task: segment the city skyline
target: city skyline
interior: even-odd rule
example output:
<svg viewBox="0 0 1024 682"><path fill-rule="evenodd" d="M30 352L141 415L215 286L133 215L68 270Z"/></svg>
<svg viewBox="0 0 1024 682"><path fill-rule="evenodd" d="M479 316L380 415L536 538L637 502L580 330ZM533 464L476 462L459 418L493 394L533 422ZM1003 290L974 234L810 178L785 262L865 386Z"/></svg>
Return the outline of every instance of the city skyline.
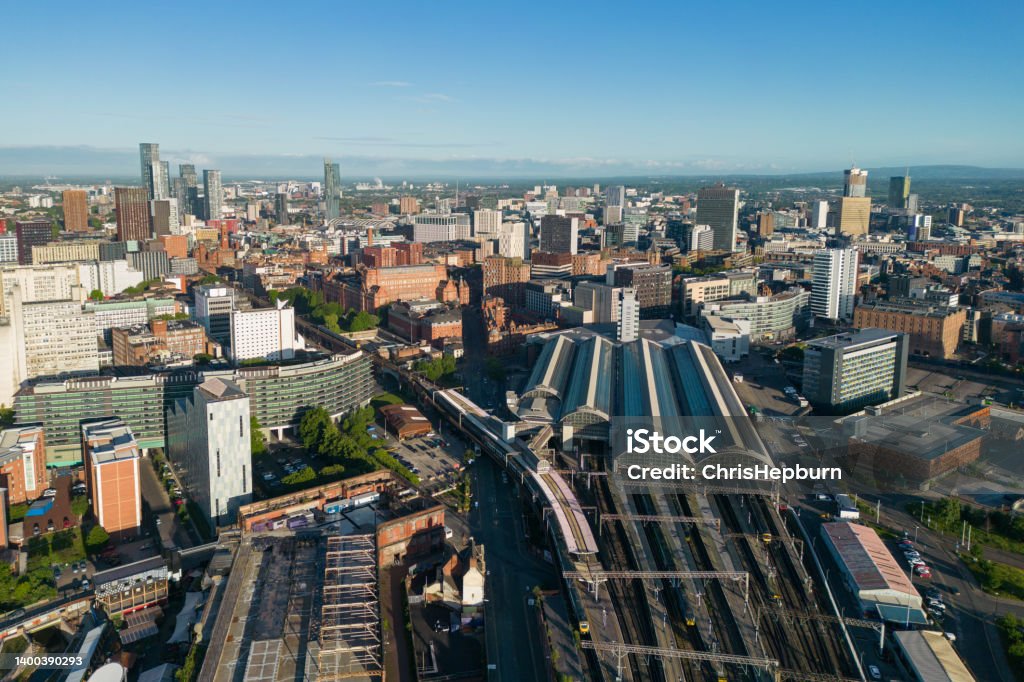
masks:
<svg viewBox="0 0 1024 682"><path fill-rule="evenodd" d="M189 39L197 45L222 43L223 26L261 40L258 60L244 50L181 51L178 66L146 84L150 66L135 59L156 17L147 9L114 10L122 39L89 46L100 66L116 64L122 80L139 77L140 89L95 88L96 78L83 78L65 65L85 37L103 31L108 15L72 6L57 20L33 16L41 10L22 6L19 27L1 49L12 55L33 53L33 68L48 75L44 81L9 72L0 79L18 105L8 109L8 130L20 146L0 146L0 174L19 172L10 157L18 150L79 146L101 150L129 149L136 140L158 140L170 163L214 160L246 154L286 161L290 156L334 157L353 173L422 172L493 165L495 175L543 171L598 175L635 171L661 174L707 172L806 172L851 166L959 163L992 167L1017 166L1024 153L1014 116L1024 98L1019 76L991 67L1012 56L1013 32L1022 17L1021 7L1001 2L967 17L951 4L888 8L883 21L869 12L851 13L839 6L795 5L768 8L752 4L713 10L658 4L631 14L588 6L562 7L533 22L528 8L513 22L495 8L465 6L438 13L435 8L405 5L395 11L369 7L319 7L316 23L259 11L239 17L231 8L203 9L205 20L189 25ZM207 71L212 61L214 72L287 84L298 106L267 105L233 91L214 77L196 80L185 74ZM941 49L919 50L920 42L943 33L955 21L957 41ZM927 82L945 92L942 105L924 105ZM584 27L601 41L576 49ZM188 99L178 104L161 92L188 92ZM54 48L40 55L31 47L43 40ZM835 67L842 62L857 66L848 76ZM388 26L386 34L361 30L372 25ZM729 21L729 36L710 28ZM895 64L903 78L890 78Z"/></svg>

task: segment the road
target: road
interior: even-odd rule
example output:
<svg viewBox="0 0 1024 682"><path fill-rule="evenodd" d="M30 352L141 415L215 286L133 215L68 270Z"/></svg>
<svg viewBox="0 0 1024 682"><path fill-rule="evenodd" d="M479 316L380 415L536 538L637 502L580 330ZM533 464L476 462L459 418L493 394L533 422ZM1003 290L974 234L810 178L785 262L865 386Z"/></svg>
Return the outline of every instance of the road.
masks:
<svg viewBox="0 0 1024 682"><path fill-rule="evenodd" d="M195 544L175 513L173 506L152 465L152 461L147 460L140 463L141 481L143 503L148 512L144 517L147 525L152 521L155 525L155 519L159 519L159 524L149 527L158 530L161 544L165 548L173 546L183 549L191 547Z"/></svg>
<svg viewBox="0 0 1024 682"><path fill-rule="evenodd" d="M472 465L474 500L479 503L469 516L470 529L476 542L484 544L488 574L486 580L487 601L486 608L487 662L498 667L489 679L511 682L548 679L548 671L544 658L545 644L536 625L536 610L528 602L533 600L532 590L535 586L554 587L558 580L553 568L530 552L524 543L525 533L520 503L511 484L502 484L500 467L487 458L482 456Z"/></svg>

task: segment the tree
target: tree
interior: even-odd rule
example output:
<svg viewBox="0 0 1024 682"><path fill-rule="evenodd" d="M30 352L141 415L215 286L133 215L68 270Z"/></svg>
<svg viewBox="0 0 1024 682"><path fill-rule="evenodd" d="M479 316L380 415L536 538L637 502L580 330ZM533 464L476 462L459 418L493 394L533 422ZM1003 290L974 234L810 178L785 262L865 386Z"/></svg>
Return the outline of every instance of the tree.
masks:
<svg viewBox="0 0 1024 682"><path fill-rule="evenodd" d="M339 478L345 473L345 467L340 464L332 464L322 468L319 473L320 477L325 479L334 478Z"/></svg>
<svg viewBox="0 0 1024 682"><path fill-rule="evenodd" d="M94 554L102 550L110 542L110 537L103 527L97 524L91 528L86 538L85 542L87 553Z"/></svg>
<svg viewBox="0 0 1024 682"><path fill-rule="evenodd" d="M285 485L296 485L314 481L316 477L315 471L311 467L307 466L302 469L294 473L288 475L283 478L282 481Z"/></svg>
<svg viewBox="0 0 1024 682"><path fill-rule="evenodd" d="M300 420L299 431L299 435L305 448L316 451L322 442L324 432L327 428L328 424L332 424L331 417L324 408L318 406L307 411Z"/></svg>
<svg viewBox="0 0 1024 682"><path fill-rule="evenodd" d="M251 452L253 456L263 455L266 451L266 446L260 423L255 415L250 416L250 424Z"/></svg>
<svg viewBox="0 0 1024 682"><path fill-rule="evenodd" d="M934 515L938 528L947 529L953 528L960 522L961 508L959 501L951 497L946 497L939 501L934 508Z"/></svg>
<svg viewBox="0 0 1024 682"><path fill-rule="evenodd" d="M101 301L105 299L104 295L102 291L98 289L93 289L89 294L89 299L96 301Z"/></svg>
<svg viewBox="0 0 1024 682"><path fill-rule="evenodd" d="M15 410L3 404L0 404L0 428L8 428L13 426L15 419Z"/></svg>
<svg viewBox="0 0 1024 682"><path fill-rule="evenodd" d="M376 328L379 324L380 320L378 316L372 314L366 311L361 311L354 315L348 325L349 331L354 332L358 332Z"/></svg>
<svg viewBox="0 0 1024 682"><path fill-rule="evenodd" d="M212 355L205 353L198 353L193 358L193 362L197 365L207 365L211 363L213 359Z"/></svg>
<svg viewBox="0 0 1024 682"><path fill-rule="evenodd" d="M74 515L81 518L85 515L89 508L88 499L82 495L77 495L72 498L71 505L71 510Z"/></svg>

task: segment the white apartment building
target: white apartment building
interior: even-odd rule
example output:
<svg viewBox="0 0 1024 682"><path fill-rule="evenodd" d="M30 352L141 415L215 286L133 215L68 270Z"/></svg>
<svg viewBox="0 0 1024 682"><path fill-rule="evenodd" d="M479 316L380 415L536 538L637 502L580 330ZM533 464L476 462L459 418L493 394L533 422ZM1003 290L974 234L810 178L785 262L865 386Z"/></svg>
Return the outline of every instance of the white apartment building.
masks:
<svg viewBox="0 0 1024 682"><path fill-rule="evenodd" d="M19 287L15 286L12 291L13 295L10 319L15 347L14 378L19 383L39 376L56 376L71 373L93 373L99 371L99 359L95 319L93 313L83 311L81 303L75 300L36 302L24 302Z"/></svg>
<svg viewBox="0 0 1024 682"><path fill-rule="evenodd" d="M437 214L418 214L413 219L413 241L425 243L469 239L471 235L470 218L468 214L439 213Z"/></svg>
<svg viewBox="0 0 1024 682"><path fill-rule="evenodd" d="M231 333L230 350L231 356L236 362L253 358L266 358L270 360L281 360L294 358L296 350L302 347L296 338L295 327L295 311L283 301L279 301L276 308L248 310L236 310L231 313Z"/></svg>
<svg viewBox="0 0 1024 682"><path fill-rule="evenodd" d="M816 253L813 262L812 290L810 304L812 313L815 317L833 320L852 320L856 297L858 266L858 252L854 249L827 249Z"/></svg>

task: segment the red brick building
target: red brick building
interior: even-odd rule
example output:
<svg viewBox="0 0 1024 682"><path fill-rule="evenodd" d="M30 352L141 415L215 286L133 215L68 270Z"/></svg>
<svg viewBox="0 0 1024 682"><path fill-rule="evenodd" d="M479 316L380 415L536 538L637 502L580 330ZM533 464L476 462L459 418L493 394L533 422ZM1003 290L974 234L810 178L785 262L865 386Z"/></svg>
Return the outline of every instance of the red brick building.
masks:
<svg viewBox="0 0 1024 682"><path fill-rule="evenodd" d="M462 340L462 315L460 309L440 306L434 301L395 302L388 309L387 326L395 333L413 343L423 340L438 348L442 347L444 340L452 338Z"/></svg>
<svg viewBox="0 0 1024 682"><path fill-rule="evenodd" d="M97 522L113 537L122 539L133 538L139 534L141 529L141 489L139 464L140 456L138 445L129 427L119 418L110 418L102 421L88 423L83 426L83 449L89 488L89 495Z"/></svg>
<svg viewBox="0 0 1024 682"><path fill-rule="evenodd" d="M405 563L441 551L445 540L445 506L422 498L413 498L408 504L401 507L392 507L392 512L397 515L396 519L379 523L376 532L379 565L383 567Z"/></svg>
<svg viewBox="0 0 1024 682"><path fill-rule="evenodd" d="M0 488L6 488L8 504L20 504L40 498L47 487L45 444L44 431L38 425L29 427L11 428L0 432Z"/></svg>

